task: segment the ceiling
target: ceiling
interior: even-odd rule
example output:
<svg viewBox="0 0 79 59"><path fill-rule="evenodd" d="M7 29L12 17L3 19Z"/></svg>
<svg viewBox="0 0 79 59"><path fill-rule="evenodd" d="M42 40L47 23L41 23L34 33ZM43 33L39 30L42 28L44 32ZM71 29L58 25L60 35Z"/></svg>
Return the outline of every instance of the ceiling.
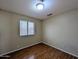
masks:
<svg viewBox="0 0 79 59"><path fill-rule="evenodd" d="M44 0L43 4L44 2L44 9L43 10L39 10L35 8L36 0L0 0L0 9L6 10L9 11L14 12L28 16L39 19L46 19L50 17L46 15L50 13L53 13L52 17L54 15L56 15L63 12L74 9L78 7L77 4L78 4L78 0Z"/></svg>

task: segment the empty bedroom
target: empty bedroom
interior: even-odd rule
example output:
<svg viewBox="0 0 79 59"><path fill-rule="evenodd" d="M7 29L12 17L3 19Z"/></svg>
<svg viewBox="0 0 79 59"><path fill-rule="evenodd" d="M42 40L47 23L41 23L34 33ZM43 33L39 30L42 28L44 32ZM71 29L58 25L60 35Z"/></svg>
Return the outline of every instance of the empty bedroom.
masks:
<svg viewBox="0 0 79 59"><path fill-rule="evenodd" d="M78 0L0 0L0 59L78 59Z"/></svg>

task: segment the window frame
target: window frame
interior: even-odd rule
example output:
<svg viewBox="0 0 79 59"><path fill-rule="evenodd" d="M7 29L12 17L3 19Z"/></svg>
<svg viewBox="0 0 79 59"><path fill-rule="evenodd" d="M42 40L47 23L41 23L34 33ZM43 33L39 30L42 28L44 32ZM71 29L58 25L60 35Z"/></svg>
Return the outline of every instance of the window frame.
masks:
<svg viewBox="0 0 79 59"><path fill-rule="evenodd" d="M33 21L28 20L24 19L20 19L19 22L19 35L20 37L23 37L32 36L36 34L36 29L35 22ZM20 21L23 21L21 20L26 21L27 21L27 28L26 32L27 30L27 35L23 35L21 36L20 33ZM28 35L28 22L33 22L34 24L34 34L32 34Z"/></svg>

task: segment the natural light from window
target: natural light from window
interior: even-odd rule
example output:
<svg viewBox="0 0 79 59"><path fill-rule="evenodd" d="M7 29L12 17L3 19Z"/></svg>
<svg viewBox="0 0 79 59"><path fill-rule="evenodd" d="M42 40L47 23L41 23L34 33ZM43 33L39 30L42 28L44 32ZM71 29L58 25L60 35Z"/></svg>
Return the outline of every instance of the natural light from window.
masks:
<svg viewBox="0 0 79 59"><path fill-rule="evenodd" d="M20 36L21 36L34 35L35 33L35 26L34 22L24 20L20 20Z"/></svg>

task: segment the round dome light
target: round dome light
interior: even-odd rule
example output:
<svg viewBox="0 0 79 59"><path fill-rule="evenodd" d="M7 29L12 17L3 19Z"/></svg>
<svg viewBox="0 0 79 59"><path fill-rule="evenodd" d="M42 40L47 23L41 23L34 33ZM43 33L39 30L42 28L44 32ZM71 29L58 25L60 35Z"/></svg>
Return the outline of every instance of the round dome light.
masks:
<svg viewBox="0 0 79 59"><path fill-rule="evenodd" d="M37 3L39 4L36 4L36 8L39 10L43 10L44 6L45 5L41 3Z"/></svg>

